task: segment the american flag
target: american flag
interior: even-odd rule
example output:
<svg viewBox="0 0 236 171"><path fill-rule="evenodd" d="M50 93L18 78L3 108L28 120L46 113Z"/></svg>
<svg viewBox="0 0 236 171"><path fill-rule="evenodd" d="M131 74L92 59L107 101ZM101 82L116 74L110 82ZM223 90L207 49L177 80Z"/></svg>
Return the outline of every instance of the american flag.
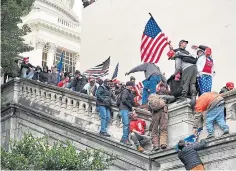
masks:
<svg viewBox="0 0 236 171"><path fill-rule="evenodd" d="M141 92L140 94L141 89L144 87L142 83L143 82L139 82L139 83L135 85L135 91L137 96L141 96Z"/></svg>
<svg viewBox="0 0 236 171"><path fill-rule="evenodd" d="M141 61L145 62L146 63L157 63L159 60L161 56L164 49L168 44L167 38L160 28L152 16L151 17L145 27L145 29L142 36L141 47L140 49L141 53Z"/></svg>
<svg viewBox="0 0 236 171"><path fill-rule="evenodd" d="M87 77L92 77L96 78L99 77L103 77L109 74L110 58L110 56L108 59L101 64L98 65L85 71L83 74Z"/></svg>
<svg viewBox="0 0 236 171"><path fill-rule="evenodd" d="M119 63L117 64L112 77L112 81L115 81L116 80L118 75Z"/></svg>

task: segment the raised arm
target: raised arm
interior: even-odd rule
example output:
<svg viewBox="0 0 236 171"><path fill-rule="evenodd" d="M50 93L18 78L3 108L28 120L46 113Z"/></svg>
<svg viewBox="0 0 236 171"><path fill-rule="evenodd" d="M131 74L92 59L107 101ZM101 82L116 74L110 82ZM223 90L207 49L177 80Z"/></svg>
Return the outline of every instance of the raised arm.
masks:
<svg viewBox="0 0 236 171"><path fill-rule="evenodd" d="M128 72L128 74L137 72L141 71L145 71L147 68L147 63L144 63L140 65L135 67Z"/></svg>

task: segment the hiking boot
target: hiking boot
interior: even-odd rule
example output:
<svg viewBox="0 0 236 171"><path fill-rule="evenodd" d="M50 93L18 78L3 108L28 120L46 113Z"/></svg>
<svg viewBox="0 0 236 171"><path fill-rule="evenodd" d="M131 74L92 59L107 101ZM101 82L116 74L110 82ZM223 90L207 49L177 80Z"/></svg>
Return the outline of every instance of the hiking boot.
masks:
<svg viewBox="0 0 236 171"><path fill-rule="evenodd" d="M99 134L103 136L110 137L110 135L108 133L104 132L100 132Z"/></svg>
<svg viewBox="0 0 236 171"><path fill-rule="evenodd" d="M229 130L225 130L227 131L224 131L223 135L229 134Z"/></svg>
<svg viewBox="0 0 236 171"><path fill-rule="evenodd" d="M167 148L167 145L166 144L162 144L161 147L162 151L163 150Z"/></svg>
<svg viewBox="0 0 236 171"><path fill-rule="evenodd" d="M140 146L138 146L137 149L137 151L142 152L145 150Z"/></svg>
<svg viewBox="0 0 236 171"><path fill-rule="evenodd" d="M213 134L209 134L206 139L214 138L214 135Z"/></svg>
<svg viewBox="0 0 236 171"><path fill-rule="evenodd" d="M192 96L191 99L190 104L192 109L193 109L196 103L196 96Z"/></svg>
<svg viewBox="0 0 236 171"><path fill-rule="evenodd" d="M158 151L160 149L157 145L157 147L153 147L152 151Z"/></svg>
<svg viewBox="0 0 236 171"><path fill-rule="evenodd" d="M127 140L120 140L120 142L128 146L132 146L132 144Z"/></svg>

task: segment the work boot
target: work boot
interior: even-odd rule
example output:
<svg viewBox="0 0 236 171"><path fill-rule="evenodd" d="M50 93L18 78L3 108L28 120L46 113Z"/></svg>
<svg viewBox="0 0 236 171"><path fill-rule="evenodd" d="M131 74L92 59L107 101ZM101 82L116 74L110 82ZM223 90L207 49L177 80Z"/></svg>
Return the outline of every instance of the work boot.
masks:
<svg viewBox="0 0 236 171"><path fill-rule="evenodd" d="M130 140L121 140L120 142L128 146L132 146L132 144L128 141Z"/></svg>
<svg viewBox="0 0 236 171"><path fill-rule="evenodd" d="M225 130L227 131L224 131L223 135L229 134L229 130Z"/></svg>
<svg viewBox="0 0 236 171"><path fill-rule="evenodd" d="M137 151L142 152L145 150L140 146L138 146L137 149Z"/></svg>
<svg viewBox="0 0 236 171"><path fill-rule="evenodd" d="M166 144L162 144L161 147L162 151L163 150L167 148L167 145Z"/></svg>
<svg viewBox="0 0 236 171"><path fill-rule="evenodd" d="M196 103L196 96L192 96L191 99L190 104L192 109L193 109Z"/></svg>
<svg viewBox="0 0 236 171"><path fill-rule="evenodd" d="M100 132L99 134L103 136L110 137L110 135L108 133L104 132Z"/></svg>

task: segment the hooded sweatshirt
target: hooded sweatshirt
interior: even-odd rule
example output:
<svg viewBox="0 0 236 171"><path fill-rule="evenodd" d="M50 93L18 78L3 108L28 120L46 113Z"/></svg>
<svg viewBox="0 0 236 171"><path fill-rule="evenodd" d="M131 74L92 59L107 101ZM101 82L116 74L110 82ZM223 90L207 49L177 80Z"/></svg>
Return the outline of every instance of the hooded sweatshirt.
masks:
<svg viewBox="0 0 236 171"><path fill-rule="evenodd" d="M150 76L155 76L160 75L163 82L166 83L166 79L162 74L159 67L157 66L153 63L144 63L134 68L129 71L129 74L132 73L143 71L144 71L145 76L146 80L148 80Z"/></svg>

